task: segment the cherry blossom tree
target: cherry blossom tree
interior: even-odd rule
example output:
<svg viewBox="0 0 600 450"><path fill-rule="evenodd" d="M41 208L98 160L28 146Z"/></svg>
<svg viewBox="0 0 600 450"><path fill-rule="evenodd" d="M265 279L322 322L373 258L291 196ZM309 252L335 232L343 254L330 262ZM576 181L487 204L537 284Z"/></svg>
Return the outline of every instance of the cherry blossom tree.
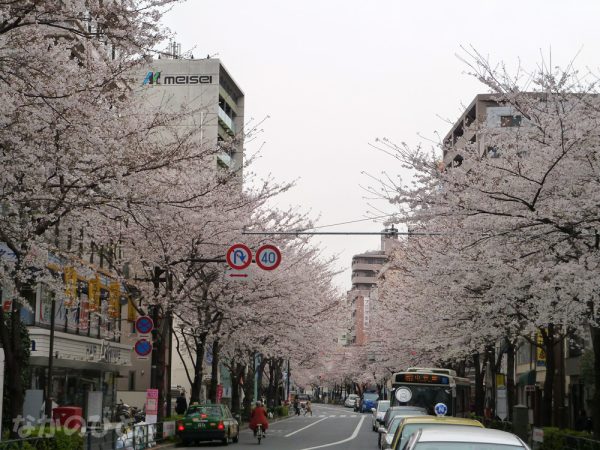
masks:
<svg viewBox="0 0 600 450"><path fill-rule="evenodd" d="M191 158L194 137L190 135L160 142L156 138L159 129L163 130L189 113L183 110L167 114L142 114L139 101L128 86L128 75L167 37L158 20L172 0L135 0L124 2L72 0L66 2L24 0L0 3L0 102L3 106L0 133L0 155L2 166L0 200L0 235L4 256L0 265L0 281L5 295L13 294L12 329L16 329L21 304L27 308L27 302L19 295L35 282L57 283L47 269L47 254L57 251L57 231L67 222L95 233L85 220L88 210L106 214L114 207L107 204L126 201L132 178L183 159ZM5 351L8 371L21 373L15 355L21 353L20 342L10 339L0 316L0 338ZM17 417L22 403L22 387L17 377L12 415Z"/></svg>
<svg viewBox="0 0 600 450"><path fill-rule="evenodd" d="M395 302L419 325L443 324L443 317L448 318L450 335L459 339L451 349L433 349L439 359L453 358L465 351L479 351L482 347L505 337L523 336L537 344L536 333L540 333L547 356L547 377L544 386L544 423L552 423L551 412L562 405L562 399L551 400L555 362L552 358L554 347L588 323L596 335L598 284L594 276L598 253L597 211L598 147L598 102L595 77L584 77L571 67L564 70L549 68L543 63L533 73L521 70L514 77L500 65L498 69L475 52L469 62L474 74L492 91L494 100L522 118L521 127L497 128L486 122L473 122L469 129L477 138L472 142L460 141L430 152L384 141L376 145L396 157L398 162L412 170L413 184L390 176L382 185L381 195L400 207L399 212L412 229L447 235L428 238L426 242L440 240L405 276L404 263L400 263L400 284L390 284L385 274L388 291L403 290L402 302ZM440 170L440 158L451 159L460 163ZM430 348L436 343L423 335L419 344ZM414 311L424 311L415 317ZM600 418L600 410L593 415Z"/></svg>

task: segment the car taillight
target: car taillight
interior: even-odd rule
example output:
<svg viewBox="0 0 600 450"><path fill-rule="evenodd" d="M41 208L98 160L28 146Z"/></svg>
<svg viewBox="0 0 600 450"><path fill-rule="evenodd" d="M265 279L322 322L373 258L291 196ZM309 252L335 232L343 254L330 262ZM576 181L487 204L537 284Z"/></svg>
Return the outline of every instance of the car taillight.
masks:
<svg viewBox="0 0 600 450"><path fill-rule="evenodd" d="M184 426L183 422L178 422L178 427L177 425L178 431L183 431L185 430L185 426Z"/></svg>
<svg viewBox="0 0 600 450"><path fill-rule="evenodd" d="M221 420L221 422L219 422L218 427L217 425L218 430L224 430L225 426L224 428L224 424Z"/></svg>

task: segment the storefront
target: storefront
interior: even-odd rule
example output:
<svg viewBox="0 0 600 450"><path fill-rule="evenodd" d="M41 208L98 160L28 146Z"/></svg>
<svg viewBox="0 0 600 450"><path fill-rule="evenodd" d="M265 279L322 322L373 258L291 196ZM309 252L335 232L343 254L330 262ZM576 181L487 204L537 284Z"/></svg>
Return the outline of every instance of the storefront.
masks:
<svg viewBox="0 0 600 450"><path fill-rule="evenodd" d="M52 383L52 400L59 406L77 406L82 408L84 418L89 421L114 420L115 407L118 401L116 397L117 378L120 370L125 369L131 366L130 356L131 350L129 346L113 342L59 332L55 332ZM31 367L31 379L30 390L46 392L49 356L49 330L32 327L29 330L32 346L30 361ZM33 405L33 411L37 410L37 405Z"/></svg>
<svg viewBox="0 0 600 450"><path fill-rule="evenodd" d="M83 416L87 421L115 420L117 381L120 372L127 371L131 368L131 344L121 344L121 324L122 310L127 308L127 299L119 284L102 274L95 273L88 269L70 270L66 268L64 273L67 295L56 295L44 286L39 284L29 300L31 308L21 308L22 321L28 326L31 343L30 366L31 370L30 387L26 394L27 412L34 417L39 417L48 382L48 366L50 354L50 330L54 327L53 362L51 391L54 404L60 406L76 406L82 408ZM55 314L52 318L53 302Z"/></svg>

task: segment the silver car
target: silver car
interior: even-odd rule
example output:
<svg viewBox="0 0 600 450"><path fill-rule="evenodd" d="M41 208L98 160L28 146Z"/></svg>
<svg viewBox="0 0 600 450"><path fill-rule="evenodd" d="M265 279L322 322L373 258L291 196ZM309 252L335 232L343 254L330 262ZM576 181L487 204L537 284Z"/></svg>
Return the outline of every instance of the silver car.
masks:
<svg viewBox="0 0 600 450"><path fill-rule="evenodd" d="M513 434L498 430L473 427L457 427L447 426L447 427L420 429L411 435L403 450L428 450L434 448L437 450L531 450L520 438Z"/></svg>
<svg viewBox="0 0 600 450"><path fill-rule="evenodd" d="M387 450L391 449L392 444L395 433L400 424L405 417L399 416L395 416L389 423L388 428L382 427L379 428L379 437L378 446L383 450Z"/></svg>
<svg viewBox="0 0 600 450"><path fill-rule="evenodd" d="M344 403L345 406L351 408L355 408L357 401L361 398L356 394L349 394Z"/></svg>
<svg viewBox="0 0 600 450"><path fill-rule="evenodd" d="M376 408L372 408L372 427L373 431L377 431L381 423L383 423L383 419L386 412L390 406L390 400L378 400Z"/></svg>

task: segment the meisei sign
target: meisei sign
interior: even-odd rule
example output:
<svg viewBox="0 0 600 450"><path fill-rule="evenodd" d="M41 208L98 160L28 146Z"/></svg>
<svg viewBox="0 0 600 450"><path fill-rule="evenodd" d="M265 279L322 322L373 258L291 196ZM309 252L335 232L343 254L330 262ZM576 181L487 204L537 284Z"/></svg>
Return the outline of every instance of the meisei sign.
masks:
<svg viewBox="0 0 600 450"><path fill-rule="evenodd" d="M188 85L207 84L211 84L213 80L213 75L191 74L170 74L162 76L162 82L161 79L161 72L155 72L149 71L146 75L143 81L142 85Z"/></svg>

